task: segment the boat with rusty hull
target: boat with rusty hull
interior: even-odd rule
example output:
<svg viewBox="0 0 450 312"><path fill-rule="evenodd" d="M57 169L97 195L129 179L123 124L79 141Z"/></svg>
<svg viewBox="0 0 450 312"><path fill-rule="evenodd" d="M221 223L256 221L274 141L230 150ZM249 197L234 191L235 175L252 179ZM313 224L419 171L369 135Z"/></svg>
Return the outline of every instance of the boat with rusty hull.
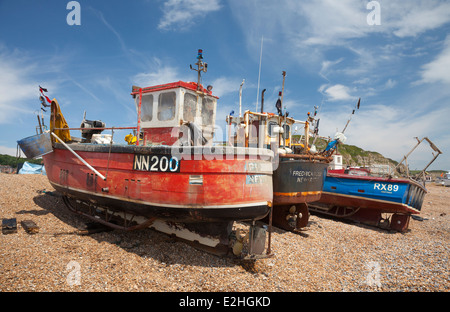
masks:
<svg viewBox="0 0 450 312"><path fill-rule="evenodd" d="M55 143L53 152L43 156L50 184L65 197L65 202L72 211L87 216L96 221L117 229L132 230L148 227L206 246L218 254L226 254L230 243L229 239L234 221L247 221L251 222L261 219L269 214L272 198L271 167L265 166L268 170L264 169L265 162L271 160L271 155L265 154L266 159L248 159L253 150L234 151L238 159L216 161L206 159L210 156L217 156L217 151L212 155L202 151L201 159L197 160L180 157L172 147L116 146L109 147L96 144L74 143L68 145L71 149L98 171L105 173L105 181L83 164L66 148L60 143ZM150 172L157 159L162 168L168 167L167 171ZM259 176L258 184L254 182L253 176Z"/></svg>
<svg viewBox="0 0 450 312"><path fill-rule="evenodd" d="M328 162L323 160L319 161L317 158L305 159L295 159L295 154L281 157L278 164L278 168L273 172L273 185L274 197L273 202L274 206L273 217L273 224L286 230L295 231L299 231L308 225L309 217L309 210L308 203L315 202L321 198L325 176L327 171Z"/></svg>
<svg viewBox="0 0 450 312"><path fill-rule="evenodd" d="M244 111L243 117L228 115L226 121L229 126L228 141L229 146L261 147L273 151L275 156L273 164L273 209L271 222L277 227L290 231L301 231L308 225L309 217L308 203L316 201L320 199L328 166L332 159L331 155L319 153L310 145L310 138L317 133L317 129L313 129L312 124L317 124L313 116L309 112L306 121L300 121L281 113L284 86L277 104L280 113L278 114L264 112L264 89L261 98L261 112ZM294 126L303 127L304 131L299 140L294 140L292 132ZM284 83L285 72L283 72L283 87ZM270 222L267 217L265 222ZM233 134L230 129L234 129Z"/></svg>
<svg viewBox="0 0 450 312"><path fill-rule="evenodd" d="M219 255L234 255L242 259L257 259L271 256L270 243L271 226L262 226L258 221L271 214L273 196L272 189L272 169L273 153L265 149L213 146L217 100L209 86L206 90L200 83L201 72L206 72L207 64L203 62L202 50L198 51L197 62L198 82L176 82L144 88L132 87L132 93L138 114L137 127L108 128L99 120L90 121L84 118L80 128L69 128L55 98L52 102L45 96L51 105L50 132L52 141L51 150L32 157L42 155L50 184L63 195L64 201L72 211L113 228L129 231L150 227L189 242L195 246ZM114 143L114 130L134 130L134 135L125 136L128 145ZM243 238L235 230L235 225L241 222L248 226L247 235ZM82 139L71 137L70 131L81 130ZM105 130L111 130L111 135L101 134Z"/></svg>
<svg viewBox="0 0 450 312"><path fill-rule="evenodd" d="M408 231L410 215L420 214L424 198L427 192L425 185L425 171L442 152L426 137L419 140L417 144L397 166L394 171L400 168L406 170L405 177L393 177L393 173L377 173L366 168L329 169L325 180L323 192L320 199L310 205L311 211L339 218L346 219L386 229L402 232ZM416 176L411 176L407 167L401 165L414 150L424 139L428 142L433 150L433 160ZM423 181L419 182L422 177Z"/></svg>

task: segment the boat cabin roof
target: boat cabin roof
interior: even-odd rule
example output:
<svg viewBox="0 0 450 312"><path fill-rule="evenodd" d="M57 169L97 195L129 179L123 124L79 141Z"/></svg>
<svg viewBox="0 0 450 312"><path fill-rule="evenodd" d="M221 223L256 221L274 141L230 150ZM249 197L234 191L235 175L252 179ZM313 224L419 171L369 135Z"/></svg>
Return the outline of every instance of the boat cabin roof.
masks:
<svg viewBox="0 0 450 312"><path fill-rule="evenodd" d="M280 123L280 119L284 125L284 123L291 125L295 123L300 123L304 124L304 121L300 121L293 119L295 118L289 117L281 116L274 113L265 112L261 113L258 113L250 111L245 111L244 115L248 113L250 121L257 120L261 120L261 117L264 117L263 121L266 125L272 122ZM243 123L245 120L245 116L240 116L242 117L230 115L226 117L226 121L228 122L237 123Z"/></svg>
<svg viewBox="0 0 450 312"><path fill-rule="evenodd" d="M136 108L139 115L139 104L141 104L140 115L141 128L169 128L178 127L183 124L188 122L197 124L202 131L206 127L214 127L217 101L218 97L213 95L211 91L194 82L189 82L179 81L170 83L142 88L133 86L131 94L135 100ZM142 91L142 99L139 98Z"/></svg>
<svg viewBox="0 0 450 312"><path fill-rule="evenodd" d="M143 94L160 91L179 88L183 88L197 92L198 92L204 95L208 95L218 99L218 97L213 95L212 96L212 92L206 89L201 85L200 86L200 90L196 90L198 85L196 82L191 82L177 81L179 82L175 82L164 84L152 86L142 88L142 92ZM136 96L134 95L139 95L139 91L140 87L134 86L133 85L131 95Z"/></svg>

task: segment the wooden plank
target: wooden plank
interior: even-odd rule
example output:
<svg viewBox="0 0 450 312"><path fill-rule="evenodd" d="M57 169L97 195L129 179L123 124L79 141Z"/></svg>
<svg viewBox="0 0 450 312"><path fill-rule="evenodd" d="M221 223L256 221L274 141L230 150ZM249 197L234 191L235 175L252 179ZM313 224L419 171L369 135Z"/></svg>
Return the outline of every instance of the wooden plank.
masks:
<svg viewBox="0 0 450 312"><path fill-rule="evenodd" d="M25 230L28 234L34 234L39 232L39 228L34 221L30 220L23 220L25 221L21 221L21 225Z"/></svg>
<svg viewBox="0 0 450 312"><path fill-rule="evenodd" d="M13 218L9 219L2 219L2 233L4 234L8 234L17 233L17 223L16 218Z"/></svg>

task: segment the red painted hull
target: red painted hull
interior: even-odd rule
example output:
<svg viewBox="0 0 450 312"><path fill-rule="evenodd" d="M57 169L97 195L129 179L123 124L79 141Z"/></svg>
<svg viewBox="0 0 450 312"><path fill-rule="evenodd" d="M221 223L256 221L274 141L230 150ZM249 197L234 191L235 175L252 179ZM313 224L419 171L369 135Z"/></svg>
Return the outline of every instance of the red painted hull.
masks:
<svg viewBox="0 0 450 312"><path fill-rule="evenodd" d="M419 212L415 209L407 205L400 203L391 202L379 200L375 200L368 198L358 197L354 197L332 193L322 192L320 203L332 206L355 207L364 209L373 210L379 211L387 213L405 213L418 214Z"/></svg>
<svg viewBox="0 0 450 312"><path fill-rule="evenodd" d="M224 222L262 219L268 214L273 197L272 184L271 158L245 155L231 156L227 155L224 159L211 159L211 155L192 155L191 159L180 159L178 172L155 172L134 169L135 155L146 155L150 157L157 155L169 155L169 148L163 148L127 146L114 146L109 153L109 145L81 144L70 144L76 153L107 178L105 182L61 145L56 144L53 152L43 156L47 174L51 184L61 193L112 209L150 218L156 218L167 221L191 223L196 222ZM176 163L170 163L173 169ZM161 167L168 167L166 162Z"/></svg>
<svg viewBox="0 0 450 312"><path fill-rule="evenodd" d="M354 198L323 192L319 202L314 203L309 207L314 211L335 217L346 219L370 225L387 229L388 228L396 231L403 232L407 230L409 226L410 215L418 212L403 204L399 203L392 203L375 201L370 199ZM390 221L389 218L383 220L383 214L391 214Z"/></svg>

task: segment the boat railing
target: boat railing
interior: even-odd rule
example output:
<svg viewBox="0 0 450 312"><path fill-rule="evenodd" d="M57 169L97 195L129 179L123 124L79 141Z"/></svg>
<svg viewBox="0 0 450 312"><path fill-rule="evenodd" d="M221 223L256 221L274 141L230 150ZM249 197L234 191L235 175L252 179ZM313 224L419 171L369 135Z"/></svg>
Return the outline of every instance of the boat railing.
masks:
<svg viewBox="0 0 450 312"><path fill-rule="evenodd" d="M103 180L106 181L107 178L104 176L94 168L82 158L71 148L53 132L51 132L51 135L61 143L65 147L75 156L86 166L96 174Z"/></svg>
<svg viewBox="0 0 450 312"><path fill-rule="evenodd" d="M134 130L138 128L136 127L99 127L95 128L87 128L90 130L111 130L112 133L110 143L110 151L108 157L108 161L106 175L102 175L101 173L88 163L60 138L53 132L56 130L82 130L86 130L86 128L54 128L52 132L50 132L52 136L64 146L68 150L75 156L87 167L103 180L106 181L107 179L111 149L113 141L114 130ZM136 140L136 145L139 145L139 140Z"/></svg>
<svg viewBox="0 0 450 312"><path fill-rule="evenodd" d="M101 128L100 127L96 128L88 128L90 130L122 130L137 129L137 127L105 127ZM52 130L86 130L87 128L55 128Z"/></svg>

